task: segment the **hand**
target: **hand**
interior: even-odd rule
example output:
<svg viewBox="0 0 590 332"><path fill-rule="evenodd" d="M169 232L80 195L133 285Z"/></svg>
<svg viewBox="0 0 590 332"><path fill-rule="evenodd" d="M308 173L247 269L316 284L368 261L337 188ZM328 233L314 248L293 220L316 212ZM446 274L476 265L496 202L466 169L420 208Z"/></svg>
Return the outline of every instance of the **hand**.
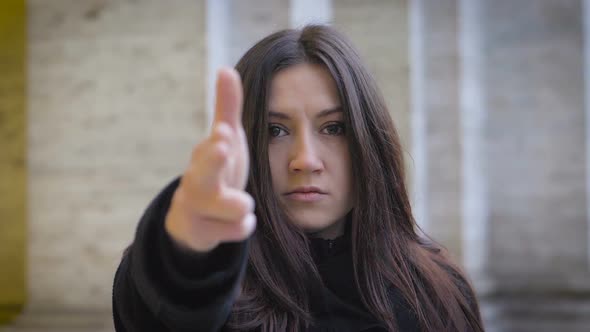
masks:
<svg viewBox="0 0 590 332"><path fill-rule="evenodd" d="M224 68L219 71L216 86L216 100L214 122L210 136L205 139L194 147L190 163L182 178L179 186L174 194L165 222L165 229L175 241L182 246L200 252L207 252L223 242L235 242L245 240L255 230L254 200L245 190L248 175L249 159L246 136L241 121L242 114L243 92L239 74L233 69Z"/></svg>

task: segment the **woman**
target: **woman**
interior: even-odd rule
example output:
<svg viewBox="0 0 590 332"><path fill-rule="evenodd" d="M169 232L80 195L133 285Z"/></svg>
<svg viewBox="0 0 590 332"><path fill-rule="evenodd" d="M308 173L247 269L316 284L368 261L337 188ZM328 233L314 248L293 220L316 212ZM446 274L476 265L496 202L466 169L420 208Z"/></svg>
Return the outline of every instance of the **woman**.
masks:
<svg viewBox="0 0 590 332"><path fill-rule="evenodd" d="M223 70L219 72L215 118L211 135L194 148L191 161L185 173L161 192L147 209L139 224L135 240L124 256L115 277L113 299L114 320L117 331L483 331L477 302L466 278L440 248L418 236L406 191L402 151L397 133L378 89L348 41L329 26L309 26L299 30L285 30L266 37L247 52L236 66L237 72Z"/></svg>

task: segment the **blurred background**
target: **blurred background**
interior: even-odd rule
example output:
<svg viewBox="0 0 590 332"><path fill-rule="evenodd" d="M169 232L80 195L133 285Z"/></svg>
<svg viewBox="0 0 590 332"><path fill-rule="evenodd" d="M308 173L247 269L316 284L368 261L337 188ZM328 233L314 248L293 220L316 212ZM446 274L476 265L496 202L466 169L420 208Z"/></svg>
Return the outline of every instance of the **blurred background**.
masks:
<svg viewBox="0 0 590 332"><path fill-rule="evenodd" d="M581 0L175 0L1 0L0 5L0 324L0 331L112 331L111 304L112 280L124 248L133 240L136 224L148 203L165 184L185 169L192 146L207 134L211 116L212 84L217 67L232 64L259 39L275 30L311 23L331 23L351 38L381 86L405 145L415 216L422 229L446 246L467 271L475 285L488 331L590 331L590 224L589 220L590 121L590 2Z"/></svg>

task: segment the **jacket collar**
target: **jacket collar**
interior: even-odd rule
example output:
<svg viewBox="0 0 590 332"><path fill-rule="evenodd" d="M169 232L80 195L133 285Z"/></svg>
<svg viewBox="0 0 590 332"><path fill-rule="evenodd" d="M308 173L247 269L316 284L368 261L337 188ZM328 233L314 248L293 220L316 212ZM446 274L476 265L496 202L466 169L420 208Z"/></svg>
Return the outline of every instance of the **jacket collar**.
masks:
<svg viewBox="0 0 590 332"><path fill-rule="evenodd" d="M310 249L316 263L322 262L326 259L346 251L350 249L351 245L351 233L352 231L350 213L346 217L344 234L337 237L333 239L326 239L314 237L309 237L310 243Z"/></svg>

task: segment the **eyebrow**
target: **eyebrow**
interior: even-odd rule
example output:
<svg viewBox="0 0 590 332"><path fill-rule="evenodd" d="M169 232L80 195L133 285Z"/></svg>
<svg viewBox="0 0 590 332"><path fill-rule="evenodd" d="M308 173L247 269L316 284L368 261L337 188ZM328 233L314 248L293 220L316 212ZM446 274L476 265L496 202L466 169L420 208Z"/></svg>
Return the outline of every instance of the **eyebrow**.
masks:
<svg viewBox="0 0 590 332"><path fill-rule="evenodd" d="M342 113L342 109L339 105L338 107L332 109L328 109L320 111L316 116L316 118L323 118L335 113ZM280 119L289 120L290 118L287 114L275 111L269 110L268 115L269 113L269 117L272 117Z"/></svg>

